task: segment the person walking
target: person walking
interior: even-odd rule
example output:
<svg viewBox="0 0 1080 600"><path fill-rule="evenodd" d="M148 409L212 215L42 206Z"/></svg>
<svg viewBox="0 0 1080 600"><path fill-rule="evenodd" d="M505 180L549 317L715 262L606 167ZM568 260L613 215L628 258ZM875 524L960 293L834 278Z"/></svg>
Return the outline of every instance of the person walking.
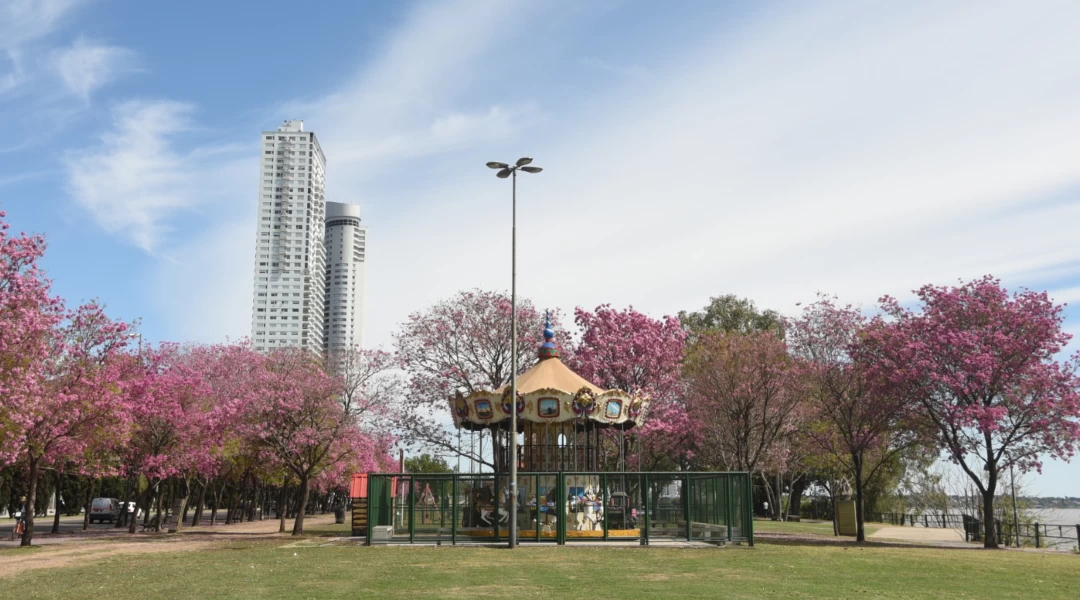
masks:
<svg viewBox="0 0 1080 600"><path fill-rule="evenodd" d="M22 536L25 530L26 526L28 510L27 500L26 496L21 496L19 501L20 503L20 508L16 515L16 520L15 525L12 531L11 539L14 540Z"/></svg>

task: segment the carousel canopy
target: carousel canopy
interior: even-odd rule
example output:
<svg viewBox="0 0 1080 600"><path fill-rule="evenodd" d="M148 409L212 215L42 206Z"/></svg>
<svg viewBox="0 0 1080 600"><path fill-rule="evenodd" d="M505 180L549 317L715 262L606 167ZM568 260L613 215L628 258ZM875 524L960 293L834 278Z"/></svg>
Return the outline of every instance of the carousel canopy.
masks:
<svg viewBox="0 0 1080 600"><path fill-rule="evenodd" d="M641 423L648 405L647 397L620 390L604 390L583 378L561 362L549 317L544 333L545 341L538 351L539 362L517 378L518 397L516 402L519 422L526 421L537 423L561 423L572 421L584 428L609 427L629 429ZM456 427L473 430L508 427L511 415L510 386L504 385L495 391L479 390L467 395L459 393L449 400Z"/></svg>

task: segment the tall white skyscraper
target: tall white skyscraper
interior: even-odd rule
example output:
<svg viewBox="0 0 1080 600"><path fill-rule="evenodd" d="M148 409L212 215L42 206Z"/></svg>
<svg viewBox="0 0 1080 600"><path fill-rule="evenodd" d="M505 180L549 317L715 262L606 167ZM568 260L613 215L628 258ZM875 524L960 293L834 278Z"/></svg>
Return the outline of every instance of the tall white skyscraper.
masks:
<svg viewBox="0 0 1080 600"><path fill-rule="evenodd" d="M330 352L357 345L362 347L366 312L366 265L367 227L362 225L359 206L332 202L326 204L326 224L325 243L327 262L325 277L326 293L326 307L324 313L324 349Z"/></svg>
<svg viewBox="0 0 1080 600"><path fill-rule="evenodd" d="M304 130L302 120L289 120L277 130L262 132L258 222L255 258L252 339L256 350L265 351L284 346L301 346L317 353L323 351L326 283L326 261L324 240L326 160L315 134Z"/></svg>

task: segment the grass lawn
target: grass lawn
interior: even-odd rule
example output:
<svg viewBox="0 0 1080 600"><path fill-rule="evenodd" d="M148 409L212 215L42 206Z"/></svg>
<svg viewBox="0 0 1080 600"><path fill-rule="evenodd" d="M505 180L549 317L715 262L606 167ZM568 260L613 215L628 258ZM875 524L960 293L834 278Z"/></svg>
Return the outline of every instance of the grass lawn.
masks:
<svg viewBox="0 0 1080 600"><path fill-rule="evenodd" d="M516 551L483 548L318 546L327 538L310 538L299 544L290 539L250 542L223 542L211 549L169 553L94 557L92 553L76 566L25 571L16 577L0 578L3 598L107 598L111 599L178 598L526 598L748 598L781 597L787 600L801 598L1076 598L1080 585L1080 556L998 551L826 546L761 543L755 548L704 549L581 547L524 547ZM0 562L8 553L22 550L0 551ZM42 557L51 549L35 550Z"/></svg>
<svg viewBox="0 0 1080 600"><path fill-rule="evenodd" d="M804 534L815 534L833 537L833 526L831 522L816 522L812 521L796 522L788 522L765 520L754 520L754 531L760 533L781 533ZM866 534L869 535L881 529L883 525L879 524L865 523Z"/></svg>

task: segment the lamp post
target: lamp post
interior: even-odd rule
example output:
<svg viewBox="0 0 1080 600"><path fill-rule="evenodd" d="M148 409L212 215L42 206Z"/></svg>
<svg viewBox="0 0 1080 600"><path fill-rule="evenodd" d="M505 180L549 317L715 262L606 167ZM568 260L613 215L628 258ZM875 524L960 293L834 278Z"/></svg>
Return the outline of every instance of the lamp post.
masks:
<svg viewBox="0 0 1080 600"><path fill-rule="evenodd" d="M516 177L518 170L528 173L539 173L543 168L531 166L532 157L524 157L517 160L513 166L500 162L493 161L487 163L487 167L498 170L497 177L501 179L512 177L512 274L511 297L512 320L511 335L511 415L510 438L510 493L511 497L509 526L509 541L508 546L511 550L517 546L517 468L518 464L517 453L518 449L517 426L517 345L516 282Z"/></svg>

